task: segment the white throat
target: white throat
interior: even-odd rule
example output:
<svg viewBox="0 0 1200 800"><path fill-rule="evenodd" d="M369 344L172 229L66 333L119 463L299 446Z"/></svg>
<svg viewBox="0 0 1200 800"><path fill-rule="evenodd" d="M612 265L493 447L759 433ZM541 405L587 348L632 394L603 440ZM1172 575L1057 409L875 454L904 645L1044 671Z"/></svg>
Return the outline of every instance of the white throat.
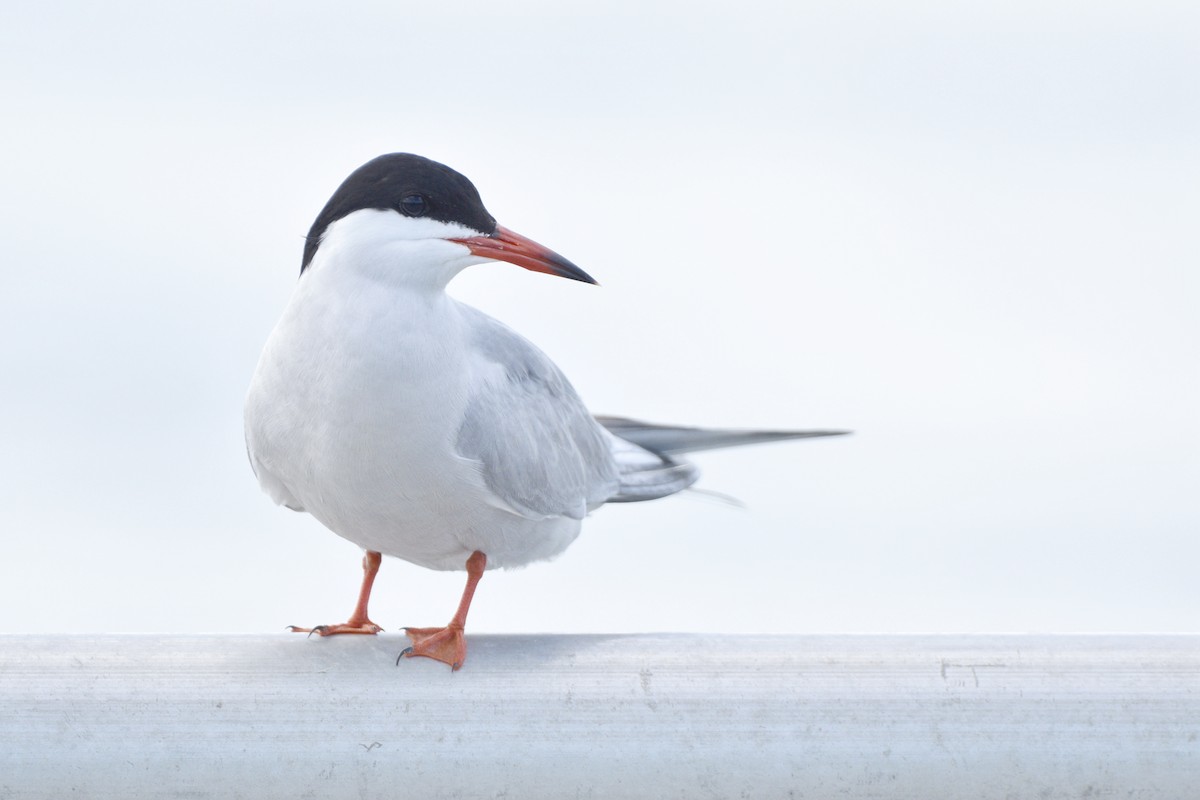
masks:
<svg viewBox="0 0 1200 800"><path fill-rule="evenodd" d="M435 291L444 290L449 281L465 268L489 260L472 254L466 245L449 241L450 237L460 238L479 236L479 232L458 224L423 218L409 218L391 210L362 209L345 216L328 226L302 280L311 272L322 273L325 280L334 279L333 272L348 273L399 288Z"/></svg>

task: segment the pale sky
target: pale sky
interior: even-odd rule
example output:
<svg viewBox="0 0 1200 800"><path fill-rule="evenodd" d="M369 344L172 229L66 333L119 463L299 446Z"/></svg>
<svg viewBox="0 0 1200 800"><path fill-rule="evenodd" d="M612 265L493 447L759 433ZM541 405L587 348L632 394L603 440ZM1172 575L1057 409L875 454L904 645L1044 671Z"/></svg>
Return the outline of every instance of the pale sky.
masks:
<svg viewBox="0 0 1200 800"><path fill-rule="evenodd" d="M261 631L345 620L359 584L359 551L309 518L273 506L249 472L242 443L242 399L260 350L296 281L304 234L331 191L356 166L385 151L419 152L468 175L499 222L563 253L603 284L595 288L498 264L475 267L452 284L452 293L502 319L553 356L594 411L693 425L854 428L855 436L698 455L704 488L740 497L745 511L696 495L601 509L558 561L484 577L467 631L708 631L747 632L1196 631L1200 597L1200 13L1194 3L831 3L607 3L328 4L294 3L29 3L7 10L0 31L0 197L5 263L0 275L0 610L0 632ZM371 613L384 628L445 623L455 607L464 577L385 559Z"/></svg>

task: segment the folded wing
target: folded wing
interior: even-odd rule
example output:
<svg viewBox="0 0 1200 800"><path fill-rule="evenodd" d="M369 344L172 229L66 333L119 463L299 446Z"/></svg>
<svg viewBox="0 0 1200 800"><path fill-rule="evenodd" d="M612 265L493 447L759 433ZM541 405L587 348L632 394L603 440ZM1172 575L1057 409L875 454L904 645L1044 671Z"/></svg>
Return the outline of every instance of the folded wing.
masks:
<svg viewBox="0 0 1200 800"><path fill-rule="evenodd" d="M471 327L475 352L480 355L478 389L470 400L458 435L457 452L464 457L478 461L486 485L505 508L532 519L562 516L580 519L619 490L618 469L607 433L596 423L564 375L540 350L498 321L464 306L464 313L472 314Z"/></svg>

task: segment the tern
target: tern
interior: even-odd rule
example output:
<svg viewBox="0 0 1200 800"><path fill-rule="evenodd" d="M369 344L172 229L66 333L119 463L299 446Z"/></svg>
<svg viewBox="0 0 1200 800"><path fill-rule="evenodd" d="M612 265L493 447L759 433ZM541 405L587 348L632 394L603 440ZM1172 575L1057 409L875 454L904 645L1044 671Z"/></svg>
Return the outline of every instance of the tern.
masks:
<svg viewBox="0 0 1200 800"><path fill-rule="evenodd" d="M458 670L465 658L464 626L475 588L486 569L520 566L559 555L579 534L584 517L605 503L651 500L680 492L697 481L697 468L679 455L705 449L777 440L834 435L844 431L747 431L652 425L618 417L593 417L558 367L535 346L498 321L446 294L447 283L468 266L497 261L586 283L596 283L583 270L551 250L496 223L469 179L444 165L414 154L381 155L353 172L332 195L306 236L299 280L281 318L266 343L245 399L245 436L250 463L261 487L278 504L311 514L327 528L364 549L362 586L352 615L342 624L290 629L311 634L373 634L382 630L368 616L369 594L384 554L435 570L466 570L468 577L460 605L446 627L404 629L413 644L400 655L432 657Z"/></svg>

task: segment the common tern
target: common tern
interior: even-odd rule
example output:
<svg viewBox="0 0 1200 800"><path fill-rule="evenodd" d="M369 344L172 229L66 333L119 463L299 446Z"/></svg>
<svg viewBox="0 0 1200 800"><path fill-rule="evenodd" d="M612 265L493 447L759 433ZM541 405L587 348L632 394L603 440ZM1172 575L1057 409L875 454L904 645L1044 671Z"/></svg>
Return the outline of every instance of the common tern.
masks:
<svg viewBox="0 0 1200 800"><path fill-rule="evenodd" d="M680 492L697 481L697 468L679 455L699 450L767 441L833 435L843 431L740 431L652 425L622 418L592 416L558 367L540 350L500 322L446 295L446 285L467 266L501 260L538 272L594 284L584 271L550 249L495 223L469 179L440 163L406 153L377 157L353 172L332 195L306 236L299 281L257 364L245 404L245 436L250 463L263 490L278 504L313 515L330 530L364 548L362 589L347 623L291 630L327 635L381 631L368 615L369 596L383 553L435 570L467 570L468 578L459 609L444 628L405 628L413 644L402 655L431 657L459 669L465 658L464 624L475 588L485 569L523 565L557 556L579 535L582 518L605 503L650 500Z"/></svg>

